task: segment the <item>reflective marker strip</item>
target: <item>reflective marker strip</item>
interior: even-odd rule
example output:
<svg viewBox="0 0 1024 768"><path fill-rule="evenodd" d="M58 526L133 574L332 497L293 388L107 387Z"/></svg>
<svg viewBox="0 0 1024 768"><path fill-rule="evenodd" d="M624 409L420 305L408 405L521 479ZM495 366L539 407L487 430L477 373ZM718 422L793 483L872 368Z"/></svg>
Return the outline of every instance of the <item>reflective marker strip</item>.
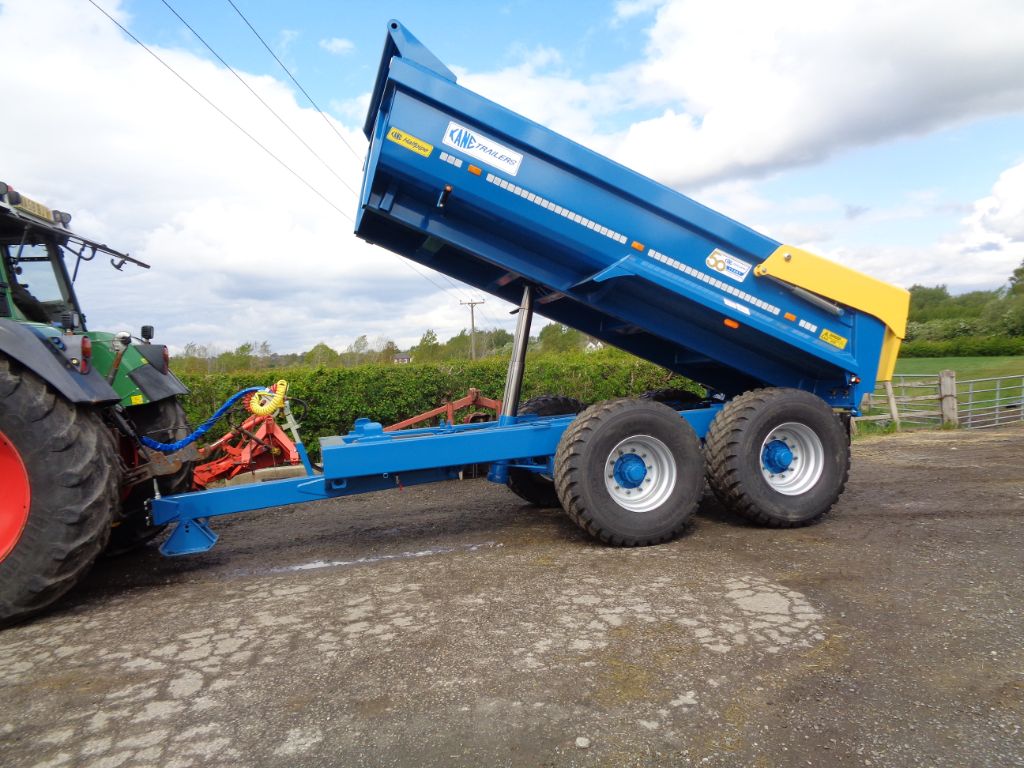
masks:
<svg viewBox="0 0 1024 768"><path fill-rule="evenodd" d="M544 198L537 194L488 172L486 181L523 199L582 226L596 233L609 238L620 244L624 244L629 240L626 236Z"/></svg>
<svg viewBox="0 0 1024 768"><path fill-rule="evenodd" d="M450 164L458 168L461 168L463 164L463 160L445 152L441 152L439 156L441 160Z"/></svg>

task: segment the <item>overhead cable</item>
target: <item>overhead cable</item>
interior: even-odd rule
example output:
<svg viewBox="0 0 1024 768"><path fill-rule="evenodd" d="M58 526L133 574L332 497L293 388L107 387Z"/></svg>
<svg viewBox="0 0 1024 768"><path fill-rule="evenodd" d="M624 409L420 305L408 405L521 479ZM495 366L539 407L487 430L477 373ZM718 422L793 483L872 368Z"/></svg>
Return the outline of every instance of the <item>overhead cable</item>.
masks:
<svg viewBox="0 0 1024 768"><path fill-rule="evenodd" d="M283 119L238 73L178 12L167 0L162 0L163 3L192 33L228 70L295 138L344 186L351 192L358 197L356 190L346 181Z"/></svg>

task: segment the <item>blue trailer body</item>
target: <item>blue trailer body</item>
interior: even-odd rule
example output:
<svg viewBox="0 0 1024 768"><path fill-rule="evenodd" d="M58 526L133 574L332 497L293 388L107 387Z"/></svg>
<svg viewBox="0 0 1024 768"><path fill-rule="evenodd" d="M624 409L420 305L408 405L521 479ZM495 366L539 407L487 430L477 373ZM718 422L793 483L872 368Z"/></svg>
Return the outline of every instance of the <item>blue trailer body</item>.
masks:
<svg viewBox="0 0 1024 768"><path fill-rule="evenodd" d="M322 471L302 478L153 499L152 522L177 526L161 549L166 555L203 551L217 541L207 519L243 511L458 477L463 465L492 463L491 480L503 481L514 471L551 477L576 414L517 417L523 359L532 309L708 386L708 399L659 427L657 409L638 408L653 430L626 436L596 460L595 489L603 483L612 507L652 518L661 512L634 501L652 480L667 505L684 475L691 477L682 516L662 532L636 534L600 536L611 543L653 543L675 533L697 502L703 485L703 461L690 443L714 430L748 439L726 415L733 401L763 423L749 448L753 463L744 470L718 440L715 473L744 472L776 494L773 524L804 524L828 509L841 492L848 463L848 436L836 438L833 410L852 415L878 378L890 377L906 321L908 293L762 235L459 86L454 75L397 22L391 22L364 129L370 142L355 231L359 236L506 300L522 304L505 398L506 412L495 422L384 433L381 425L362 418L347 436L321 438ZM592 515L573 498L571 516L592 532L608 522L607 514ZM630 419L612 408L589 415L596 431ZM809 508L791 519L778 500ZM751 390L782 393L780 397L740 395ZM670 444L686 455L689 466L667 449ZM586 436L571 435L584 453ZM575 481L563 478L560 494Z"/></svg>
<svg viewBox="0 0 1024 768"><path fill-rule="evenodd" d="M756 273L756 268L782 249L783 245L457 85L454 76L398 23L393 21L364 130L371 142L356 230L359 236L516 304L524 281L538 287L538 312L709 386L729 397L760 386L796 387L817 394L833 406L853 410L877 381L886 323L870 313L801 292L800 288Z"/></svg>

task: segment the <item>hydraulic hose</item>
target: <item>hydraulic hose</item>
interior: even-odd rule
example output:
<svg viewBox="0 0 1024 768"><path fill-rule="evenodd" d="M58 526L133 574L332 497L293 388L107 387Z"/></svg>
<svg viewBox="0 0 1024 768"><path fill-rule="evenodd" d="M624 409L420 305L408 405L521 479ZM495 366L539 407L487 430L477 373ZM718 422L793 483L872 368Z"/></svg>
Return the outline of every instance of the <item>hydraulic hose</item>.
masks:
<svg viewBox="0 0 1024 768"><path fill-rule="evenodd" d="M162 443L143 435L139 437L140 442L148 448L165 453L172 453L194 442L204 435L237 401L246 395L267 391L261 387L251 387L242 390L233 395L207 420L188 436L174 443ZM281 393L282 402L284 397Z"/></svg>

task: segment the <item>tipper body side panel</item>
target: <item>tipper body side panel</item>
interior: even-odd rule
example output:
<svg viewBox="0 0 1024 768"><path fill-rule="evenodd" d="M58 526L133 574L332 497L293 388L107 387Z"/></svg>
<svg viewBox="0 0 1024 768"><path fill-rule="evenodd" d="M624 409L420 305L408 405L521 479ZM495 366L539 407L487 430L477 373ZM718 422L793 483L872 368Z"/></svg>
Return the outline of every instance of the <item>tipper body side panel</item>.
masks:
<svg viewBox="0 0 1024 768"><path fill-rule="evenodd" d="M401 34L400 43L386 46L365 129L371 142L356 229L359 236L506 300L517 302L524 283L536 287L539 313L700 382L728 397L761 386L795 387L813 392L834 406L855 410L863 394L874 388L887 324L871 313L820 298L756 268L785 246L459 86L451 73L394 21L391 35Z"/></svg>

